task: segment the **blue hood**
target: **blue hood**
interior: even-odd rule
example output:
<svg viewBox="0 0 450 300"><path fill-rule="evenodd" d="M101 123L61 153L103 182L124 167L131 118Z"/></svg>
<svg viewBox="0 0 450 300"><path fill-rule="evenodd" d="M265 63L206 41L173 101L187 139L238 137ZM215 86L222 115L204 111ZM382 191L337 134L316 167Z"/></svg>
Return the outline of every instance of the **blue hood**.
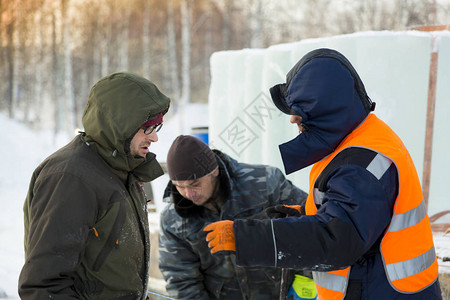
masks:
<svg viewBox="0 0 450 300"><path fill-rule="evenodd" d="M286 84L278 85L271 89L272 98L279 109L288 114L301 115L305 131L292 140L279 146L286 173L289 174L315 163L334 151L341 141L362 122L374 107L365 90L363 83L354 69L345 57L337 51L326 49L319 49L309 53L299 61L288 74Z"/></svg>

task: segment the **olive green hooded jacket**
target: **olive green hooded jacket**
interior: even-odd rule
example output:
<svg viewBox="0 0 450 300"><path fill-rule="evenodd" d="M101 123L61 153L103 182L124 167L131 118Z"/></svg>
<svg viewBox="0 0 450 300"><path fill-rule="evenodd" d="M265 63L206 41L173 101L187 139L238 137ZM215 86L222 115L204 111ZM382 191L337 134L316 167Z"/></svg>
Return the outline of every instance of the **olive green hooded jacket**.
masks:
<svg viewBox="0 0 450 300"><path fill-rule="evenodd" d="M25 229L25 263L19 278L19 294L22 299L145 299L149 267L149 232L145 194L142 188L142 182L150 181L163 174L154 154L148 153L146 158L129 155L129 142L144 122L158 114L167 112L170 100L158 90L156 86L146 79L130 73L115 73L101 79L92 89L82 119L85 132L77 136L68 144L43 161L33 173L24 207Z"/></svg>

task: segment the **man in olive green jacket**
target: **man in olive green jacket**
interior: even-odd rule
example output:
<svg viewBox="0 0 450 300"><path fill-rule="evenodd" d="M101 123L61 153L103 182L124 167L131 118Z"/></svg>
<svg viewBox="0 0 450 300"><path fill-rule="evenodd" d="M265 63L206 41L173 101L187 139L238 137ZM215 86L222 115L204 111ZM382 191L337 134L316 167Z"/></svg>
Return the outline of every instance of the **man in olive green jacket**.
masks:
<svg viewBox="0 0 450 300"><path fill-rule="evenodd" d="M68 144L43 161L33 173L24 207L25 227L25 262L19 278L19 294L22 299L145 299L149 267L149 231L145 196L141 183L151 181L164 173L149 148L151 143L158 140L157 132L161 126L163 115L168 111L170 100L151 82L134 74L123 72L109 75L98 81L93 87L83 114L82 121L85 130Z"/></svg>

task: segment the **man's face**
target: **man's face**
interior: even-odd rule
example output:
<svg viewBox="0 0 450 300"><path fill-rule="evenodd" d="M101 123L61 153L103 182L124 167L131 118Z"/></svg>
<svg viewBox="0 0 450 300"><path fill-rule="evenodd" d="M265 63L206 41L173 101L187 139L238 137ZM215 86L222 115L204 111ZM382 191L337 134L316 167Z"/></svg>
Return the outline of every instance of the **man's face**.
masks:
<svg viewBox="0 0 450 300"><path fill-rule="evenodd" d="M297 115L291 115L290 119L290 123L295 124L297 125L299 130L299 134L301 134L304 130L304 129L301 123L302 123L302 117Z"/></svg>
<svg viewBox="0 0 450 300"><path fill-rule="evenodd" d="M219 171L217 169L211 173L200 178L195 180L191 180L179 181L172 180L172 182L175 186L180 194L185 198L191 200L195 205L202 206L213 196L218 178Z"/></svg>
<svg viewBox="0 0 450 300"><path fill-rule="evenodd" d="M134 136L130 144L130 151L131 155L136 156L140 156L145 158L147 153L149 152L149 148L152 142L157 142L158 138L156 130L154 130L148 135L145 134L143 129L141 128Z"/></svg>

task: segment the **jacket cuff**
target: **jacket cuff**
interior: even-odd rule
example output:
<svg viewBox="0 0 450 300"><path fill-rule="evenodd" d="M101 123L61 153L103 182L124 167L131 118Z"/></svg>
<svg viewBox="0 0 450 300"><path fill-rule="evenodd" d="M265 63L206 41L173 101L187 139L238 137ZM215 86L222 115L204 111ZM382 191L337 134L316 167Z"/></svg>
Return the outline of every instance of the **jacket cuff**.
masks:
<svg viewBox="0 0 450 300"><path fill-rule="evenodd" d="M236 253L236 264L242 266L256 266L273 267L276 263L276 256L274 244L274 236L272 232L271 220L235 220L233 227L235 235Z"/></svg>

